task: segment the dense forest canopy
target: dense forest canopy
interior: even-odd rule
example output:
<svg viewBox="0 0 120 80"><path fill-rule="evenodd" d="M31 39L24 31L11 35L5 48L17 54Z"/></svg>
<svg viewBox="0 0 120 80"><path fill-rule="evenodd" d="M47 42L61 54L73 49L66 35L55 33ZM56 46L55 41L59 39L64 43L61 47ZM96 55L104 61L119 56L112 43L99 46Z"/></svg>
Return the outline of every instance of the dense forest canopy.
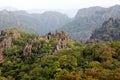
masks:
<svg viewBox="0 0 120 80"><path fill-rule="evenodd" d="M116 41L109 43L94 43L88 46L87 44L79 43L81 42L71 40L66 32L62 31L57 31L55 34L49 33L44 36L37 36L34 34L30 34L15 28L11 28L13 29L8 29L2 30L0 37L0 80L111 80L119 80L120 78L120 41Z"/></svg>
<svg viewBox="0 0 120 80"><path fill-rule="evenodd" d="M78 10L77 14L72 18L70 18L66 15L62 13L54 11L47 11L43 13L29 13L23 10L12 10L14 11L6 10L0 10L0 66L0 80L120 80L120 5L116 5L108 8L98 7L97 6L93 7L85 8Z"/></svg>

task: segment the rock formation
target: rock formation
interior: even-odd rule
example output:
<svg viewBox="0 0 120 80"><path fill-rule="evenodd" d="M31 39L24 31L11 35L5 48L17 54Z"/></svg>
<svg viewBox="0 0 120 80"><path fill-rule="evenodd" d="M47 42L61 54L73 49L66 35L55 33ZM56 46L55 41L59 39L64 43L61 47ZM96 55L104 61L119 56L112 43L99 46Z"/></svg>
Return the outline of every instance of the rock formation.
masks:
<svg viewBox="0 0 120 80"><path fill-rule="evenodd" d="M1 31L1 35L3 36L7 36L9 33L9 29L5 29Z"/></svg>
<svg viewBox="0 0 120 80"><path fill-rule="evenodd" d="M27 44L24 49L23 52L23 56L26 57L31 55L32 48L32 44Z"/></svg>
<svg viewBox="0 0 120 80"><path fill-rule="evenodd" d="M105 41L109 41L112 42L110 41L120 40L120 19L117 19L111 18L107 21L105 21L102 25L102 27L97 29L93 32L91 37L89 38L92 39L97 39Z"/></svg>
<svg viewBox="0 0 120 80"><path fill-rule="evenodd" d="M46 39L50 40L52 37L52 33L50 32L46 35Z"/></svg>
<svg viewBox="0 0 120 80"><path fill-rule="evenodd" d="M12 44L12 38L10 37L6 37L8 38L4 38L3 40L0 44L0 48L4 50L7 50L9 47L10 49L10 47Z"/></svg>
<svg viewBox="0 0 120 80"><path fill-rule="evenodd" d="M0 63L4 62L3 61L4 55L3 56L3 51L6 50L11 47L12 43L12 39L20 38L21 37L19 32L15 29L5 29L1 31L0 45Z"/></svg>
<svg viewBox="0 0 120 80"><path fill-rule="evenodd" d="M59 39L66 40L70 39L69 38L69 35L65 32L63 31L59 32L61 31L56 31L56 35L59 41Z"/></svg>
<svg viewBox="0 0 120 80"><path fill-rule="evenodd" d="M26 57L31 55L32 53L32 48L33 44L41 40L41 37L40 36L36 36L38 37L34 37L36 38L32 40L27 43L27 45L25 45L23 52L23 57ZM40 46L39 47L40 49Z"/></svg>
<svg viewBox="0 0 120 80"><path fill-rule="evenodd" d="M55 48L52 53L56 53L58 50L62 50L64 49L67 48L67 42L68 42L69 38L68 34L65 32L64 31L60 31L58 32L58 30L55 35L50 32L48 34L47 33L45 37L47 40L51 40L53 37L56 37L56 39L57 41L56 41L57 42ZM34 43L38 42L38 41L42 40L42 38L40 36L38 36L34 39L28 42L27 45L26 44L23 51L23 57L27 57L27 56L30 56L32 54L32 47ZM35 49L40 50L42 48L42 45L41 44ZM43 39L44 39L44 38Z"/></svg>
<svg viewBox="0 0 120 80"><path fill-rule="evenodd" d="M3 50L4 49L0 49L0 64L4 61Z"/></svg>
<svg viewBox="0 0 120 80"><path fill-rule="evenodd" d="M14 39L19 38L21 37L20 33L18 31L14 30L11 32L13 33L13 37Z"/></svg>
<svg viewBox="0 0 120 80"><path fill-rule="evenodd" d="M4 36L10 36L14 38L20 38L21 36L19 32L16 28L11 28L13 29L5 29L1 31L1 35Z"/></svg>
<svg viewBox="0 0 120 80"><path fill-rule="evenodd" d="M69 39L69 36L66 32L62 31L61 32L59 31L60 32L56 31L56 36L58 40L56 46L55 51L54 49L55 54L58 50L62 50L66 48L67 47L67 43Z"/></svg>

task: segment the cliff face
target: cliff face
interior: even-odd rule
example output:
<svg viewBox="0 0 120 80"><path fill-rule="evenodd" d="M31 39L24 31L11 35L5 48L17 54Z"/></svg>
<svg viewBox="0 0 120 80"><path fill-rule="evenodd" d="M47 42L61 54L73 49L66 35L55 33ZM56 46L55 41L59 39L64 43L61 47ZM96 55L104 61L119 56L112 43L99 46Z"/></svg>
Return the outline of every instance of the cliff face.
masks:
<svg viewBox="0 0 120 80"><path fill-rule="evenodd" d="M104 22L102 25L102 27L97 29L93 32L91 37L89 38L92 39L97 39L105 41L111 41L120 40L120 19L118 19L110 18L109 20Z"/></svg>
<svg viewBox="0 0 120 80"><path fill-rule="evenodd" d="M105 21L109 19L110 17L119 18L120 18L120 13L119 15L120 11L120 6L118 5L116 6L115 6L108 8L97 7L93 7L82 9L80 9L73 20L67 24L62 27L61 29L69 33L70 37L75 40L77 40L81 39L85 40L89 39L93 30L102 26L100 25Z"/></svg>
<svg viewBox="0 0 120 80"><path fill-rule="evenodd" d="M62 31L60 32L56 32L56 36L58 40L56 45L55 52L62 49L62 50L66 48L67 48L67 43L69 39L69 36L66 32Z"/></svg>

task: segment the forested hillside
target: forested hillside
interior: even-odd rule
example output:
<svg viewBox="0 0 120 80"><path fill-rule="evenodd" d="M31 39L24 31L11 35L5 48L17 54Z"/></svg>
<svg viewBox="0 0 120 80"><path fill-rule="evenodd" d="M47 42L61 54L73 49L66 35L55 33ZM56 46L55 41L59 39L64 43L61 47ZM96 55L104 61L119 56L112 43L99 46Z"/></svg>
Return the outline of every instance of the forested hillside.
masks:
<svg viewBox="0 0 120 80"><path fill-rule="evenodd" d="M41 14L33 13L35 14L30 14L24 11L18 11L20 10L13 11L1 10L0 13L0 30L7 28L13 27L17 27L21 29L26 30L28 32L34 32L38 34L42 34L42 35L47 33L51 31L55 32L57 30L62 30L68 33L72 39L76 40L80 40L81 39L85 40L89 39L92 33L95 29L100 27L102 26L101 24L105 21L112 17L115 18L120 18L120 7L119 5L115 5L115 6L109 8L95 7L85 8L78 10L78 11L74 18L70 19L67 15L54 11L47 11Z"/></svg>
<svg viewBox="0 0 120 80"><path fill-rule="evenodd" d="M21 29L26 30L28 32L34 32L38 34L44 34L50 32L48 31L53 31L60 28L61 27L65 24L69 22L71 19L65 15L58 12L50 11L40 14L30 14L24 11L13 11L1 10L0 13L0 30L7 28L13 27L17 27Z"/></svg>
<svg viewBox="0 0 120 80"><path fill-rule="evenodd" d="M44 36L37 36L34 34L29 34L24 31L19 30L15 28L11 28L13 29L6 29L1 31L0 40L0 80L120 80L120 41L118 41L110 43L94 43L88 46L85 44L71 40L66 32L62 31L57 31L55 34L49 33Z"/></svg>
<svg viewBox="0 0 120 80"><path fill-rule="evenodd" d="M65 25L60 29L66 31L70 34L70 36L71 38L77 40L83 39L84 40L89 39L89 38L91 35L92 31L93 31L97 28L101 27L102 26L101 24L105 21L112 17L115 18L120 18L120 13L119 15L120 11L120 6L118 5L108 8L96 7L92 7L88 8L80 9L73 20L69 23Z"/></svg>
<svg viewBox="0 0 120 80"><path fill-rule="evenodd" d="M91 37L89 38L93 39L97 39L105 41L115 41L120 40L120 19L116 18L117 19L111 18L107 21L106 21L103 23L101 28L95 29L95 31L93 32Z"/></svg>

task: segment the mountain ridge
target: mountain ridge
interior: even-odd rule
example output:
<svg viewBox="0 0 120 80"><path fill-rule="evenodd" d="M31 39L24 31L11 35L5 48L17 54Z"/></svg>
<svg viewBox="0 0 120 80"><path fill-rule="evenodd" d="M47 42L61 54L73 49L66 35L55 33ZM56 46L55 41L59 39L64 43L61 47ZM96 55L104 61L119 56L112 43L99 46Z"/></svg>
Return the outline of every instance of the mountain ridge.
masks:
<svg viewBox="0 0 120 80"><path fill-rule="evenodd" d="M86 8L84 9L80 9L73 20L67 24L63 26L60 30L62 30L67 31L70 35L71 38L77 40L82 39L86 40L89 39L90 35L91 35L92 31L94 31L95 28L101 27L101 24L105 21L111 17L118 18L120 18L120 14L119 16L120 10L120 6L118 5L116 5L109 8L95 7Z"/></svg>
<svg viewBox="0 0 120 80"><path fill-rule="evenodd" d="M95 29L94 33L93 31L91 38L90 36L90 39L96 39L106 41L116 41L120 40L120 19L118 18L110 18L110 19L106 21L103 23L101 28Z"/></svg>
<svg viewBox="0 0 120 80"><path fill-rule="evenodd" d="M29 32L34 32L38 34L44 34L50 31L52 31L61 27L66 23L69 22L70 18L65 15L58 12L52 12L54 11L44 13L42 14L30 14L25 11L21 10L23 11L11 11L3 10L1 11L0 12L0 28L3 29L6 27L17 27L21 29L23 29ZM50 15L49 16L49 17L46 16Z"/></svg>

